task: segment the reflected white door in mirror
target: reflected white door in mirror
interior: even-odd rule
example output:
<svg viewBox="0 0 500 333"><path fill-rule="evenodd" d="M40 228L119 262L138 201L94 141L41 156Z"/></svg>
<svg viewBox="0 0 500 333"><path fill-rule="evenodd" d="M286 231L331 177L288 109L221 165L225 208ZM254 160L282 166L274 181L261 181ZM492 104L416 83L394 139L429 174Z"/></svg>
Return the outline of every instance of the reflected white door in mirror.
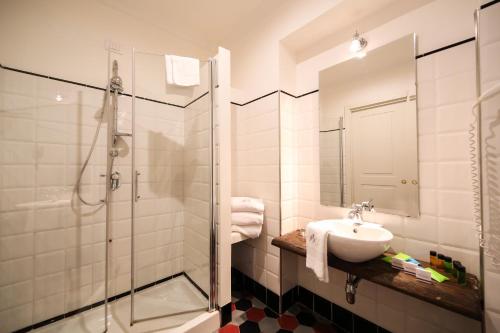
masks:
<svg viewBox="0 0 500 333"><path fill-rule="evenodd" d="M415 35L412 34L371 51L362 59L354 58L321 71L319 78L319 87L320 129L319 133L320 151L320 183L321 205L350 207L353 202L360 202L369 198L373 199L373 204L379 212L415 217L419 215L418 190L417 123L416 92Z"/></svg>

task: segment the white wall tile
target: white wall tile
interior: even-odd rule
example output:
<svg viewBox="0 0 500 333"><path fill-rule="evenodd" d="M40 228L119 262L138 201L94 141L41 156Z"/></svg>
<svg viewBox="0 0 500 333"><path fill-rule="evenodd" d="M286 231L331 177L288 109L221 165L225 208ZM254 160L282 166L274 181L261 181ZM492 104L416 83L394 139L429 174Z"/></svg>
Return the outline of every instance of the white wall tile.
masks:
<svg viewBox="0 0 500 333"><path fill-rule="evenodd" d="M417 64L419 130L418 134L420 187L420 218L409 218L378 213L365 215L368 221L380 223L393 232L395 237L391 245L396 251L404 251L419 259L428 261L429 250L437 250L463 262L470 273L479 273L477 240L472 229L472 192L470 184L469 146L467 132L471 116L470 106L474 97L474 48L472 42L457 47L418 59ZM480 331L478 322L452 313L423 302L416 304L413 299L396 292L395 300L391 303L391 296L379 295L376 302L376 316L374 320L378 325L395 332L439 331L443 332L476 332ZM318 140L305 143L314 146L314 155L305 162L299 160L295 169L295 183L297 189L308 188L306 197L298 190L296 215L302 225L314 220L346 216L347 210L321 206L319 202L319 163ZM345 282L343 278L333 281L324 288L317 289L318 282L312 273L304 268L304 261L298 260L298 283L312 290L340 305L344 302L345 294L342 287L336 286ZM309 115L300 117L300 126L287 130L295 131L295 138L308 138L299 128L307 129L311 135L317 136L317 94L312 94L297 100L297 112ZM300 157L302 145L295 144L295 150ZM286 189L292 188L293 180L287 179ZM287 214L287 221L293 220L293 216ZM288 173L294 173L287 164ZM460 324L448 324L453 320Z"/></svg>
<svg viewBox="0 0 500 333"><path fill-rule="evenodd" d="M232 180L233 196L251 196L264 199L265 207L264 227L258 240L246 241L245 245L233 246L233 266L237 268L277 294L280 294L280 268L279 250L268 244L269 240L281 234L280 218L281 214L280 195L280 153L279 148L280 133L279 129L280 112L277 93L243 107L236 107L232 112L233 122L233 159Z"/></svg>

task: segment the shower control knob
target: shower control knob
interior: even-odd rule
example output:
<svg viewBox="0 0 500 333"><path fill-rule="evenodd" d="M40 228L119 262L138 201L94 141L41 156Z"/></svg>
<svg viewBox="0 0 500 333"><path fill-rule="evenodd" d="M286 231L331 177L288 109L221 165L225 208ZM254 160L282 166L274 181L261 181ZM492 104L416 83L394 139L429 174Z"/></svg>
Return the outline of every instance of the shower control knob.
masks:
<svg viewBox="0 0 500 333"><path fill-rule="evenodd" d="M110 184L111 190L115 191L116 190L120 187L120 173L117 171L116 171L112 173L110 179Z"/></svg>

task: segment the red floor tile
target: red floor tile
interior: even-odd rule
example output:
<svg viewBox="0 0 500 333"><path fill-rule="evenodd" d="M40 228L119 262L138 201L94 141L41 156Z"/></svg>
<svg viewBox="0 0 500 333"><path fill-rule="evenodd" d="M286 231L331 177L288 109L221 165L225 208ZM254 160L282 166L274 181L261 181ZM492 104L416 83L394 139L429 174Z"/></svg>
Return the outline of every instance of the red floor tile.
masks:
<svg viewBox="0 0 500 333"><path fill-rule="evenodd" d="M240 333L239 327L235 325L231 324L229 324L225 326L221 328L220 328L218 332L221 333Z"/></svg>
<svg viewBox="0 0 500 333"><path fill-rule="evenodd" d="M264 311L265 310L253 307L246 312L247 316L248 319L252 321L257 322L261 320L266 316Z"/></svg>
<svg viewBox="0 0 500 333"><path fill-rule="evenodd" d="M278 319L278 323L279 323L281 328L291 331L298 327L299 324L297 319L295 317L288 315L283 315Z"/></svg>

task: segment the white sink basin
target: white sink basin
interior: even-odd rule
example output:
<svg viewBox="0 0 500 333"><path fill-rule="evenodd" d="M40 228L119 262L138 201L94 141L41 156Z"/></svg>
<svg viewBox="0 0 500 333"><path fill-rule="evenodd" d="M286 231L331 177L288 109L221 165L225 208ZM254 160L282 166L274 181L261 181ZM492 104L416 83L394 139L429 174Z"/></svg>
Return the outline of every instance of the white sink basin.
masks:
<svg viewBox="0 0 500 333"><path fill-rule="evenodd" d="M388 250L390 241L393 239L393 234L379 225L371 223L364 223L359 226L355 226L353 220L346 219L342 220L331 220L331 230L328 237L328 250L340 259L351 262L362 262L370 260L379 256Z"/></svg>

